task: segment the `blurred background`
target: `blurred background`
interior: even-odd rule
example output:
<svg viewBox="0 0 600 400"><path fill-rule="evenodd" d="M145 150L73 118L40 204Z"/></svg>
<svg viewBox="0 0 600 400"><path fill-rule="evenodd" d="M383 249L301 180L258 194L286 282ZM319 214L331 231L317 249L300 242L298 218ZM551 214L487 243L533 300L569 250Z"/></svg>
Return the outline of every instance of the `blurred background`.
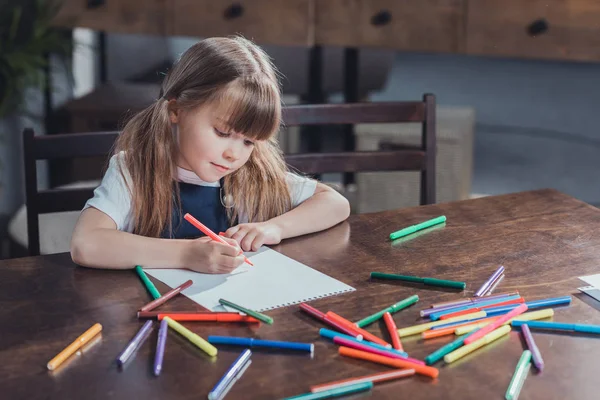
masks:
<svg viewBox="0 0 600 400"><path fill-rule="evenodd" d="M22 130L29 126L38 135L95 131L118 130L131 114L157 100L162 76L183 51L203 37L241 34L265 48L284 77L282 82L285 104L372 101L420 100L424 93L433 93L437 100L437 202L442 202L542 188L554 188L593 205L600 205L600 129L600 2L591 0L172 0L0 0L0 237L2 258L19 255L13 245L26 247L27 236L22 141ZM358 173L350 182L338 173L320 177L348 197L356 214L418 205L419 172ZM356 150L376 150L380 142L420 143L419 127L408 124L401 126L361 126L317 136L309 130L291 129L279 135L285 153L342 150L349 139ZM95 185L101 177L105 159L39 162L38 187L44 189L73 185ZM77 212L68 216L40 216L42 251L66 251L64 244Z"/></svg>

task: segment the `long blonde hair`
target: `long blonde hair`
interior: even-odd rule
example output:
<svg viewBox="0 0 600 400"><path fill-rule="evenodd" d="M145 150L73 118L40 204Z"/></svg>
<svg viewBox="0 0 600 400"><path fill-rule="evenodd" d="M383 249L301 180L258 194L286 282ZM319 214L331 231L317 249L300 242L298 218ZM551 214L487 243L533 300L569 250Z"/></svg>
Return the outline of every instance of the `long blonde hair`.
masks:
<svg viewBox="0 0 600 400"><path fill-rule="evenodd" d="M180 207L179 189L174 183L176 168L175 162L178 150L168 112L168 101L175 98L178 109L191 109L207 104L217 104L228 118L227 125L233 131L242 133L249 138L256 140L254 149L247 163L238 170L225 177L223 190L226 198L231 199L233 206L227 209L229 222L233 224L241 214L248 216L248 222L264 221L287 212L291 207L290 195L286 182L286 165L275 137L281 123L281 104L280 87L276 70L265 52L250 41L240 37L225 38L211 38L200 41L185 52L169 71L162 84L160 99L133 117L126 125L115 146L115 154L124 151L124 167L130 177L129 189L132 199L132 208L135 233L146 236L157 237L168 227L170 232L174 205ZM122 168L121 174L126 177Z"/></svg>

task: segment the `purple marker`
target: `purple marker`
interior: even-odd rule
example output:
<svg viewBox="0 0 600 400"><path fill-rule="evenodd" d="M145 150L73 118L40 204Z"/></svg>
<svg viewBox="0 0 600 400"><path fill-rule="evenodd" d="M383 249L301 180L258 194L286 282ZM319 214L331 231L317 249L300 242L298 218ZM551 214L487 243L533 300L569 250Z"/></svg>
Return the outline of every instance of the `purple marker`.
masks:
<svg viewBox="0 0 600 400"><path fill-rule="evenodd" d="M505 275L503 274L501 274L492 284L488 290L483 294L484 297L489 298L489 295L491 295L497 287L502 280L504 279Z"/></svg>
<svg viewBox="0 0 600 400"><path fill-rule="evenodd" d="M541 356L539 349L535 343L533 337L529 328L527 324L522 324L521 329L529 350L531 350L533 363L540 372L542 371L544 366L544 362Z"/></svg>
<svg viewBox="0 0 600 400"><path fill-rule="evenodd" d="M500 266L492 275L477 291L474 296L477 297L481 297L492 285L495 281L504 271L504 267Z"/></svg>
<svg viewBox="0 0 600 400"><path fill-rule="evenodd" d="M159 376L162 370L162 365L165 347L167 336L168 327L168 323L166 319L163 319L161 322L158 335L157 345L154 363L154 372L155 376Z"/></svg>
<svg viewBox="0 0 600 400"><path fill-rule="evenodd" d="M152 328L153 320L148 320L142 327L119 356L117 360L117 364L122 367L135 353L136 351L143 343L148 337L151 332Z"/></svg>

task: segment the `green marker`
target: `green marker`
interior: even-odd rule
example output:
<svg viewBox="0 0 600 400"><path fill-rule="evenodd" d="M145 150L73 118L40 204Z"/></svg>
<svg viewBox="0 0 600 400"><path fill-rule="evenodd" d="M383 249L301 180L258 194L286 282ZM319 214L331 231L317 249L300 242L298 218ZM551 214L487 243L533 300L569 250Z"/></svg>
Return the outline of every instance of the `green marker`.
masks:
<svg viewBox="0 0 600 400"><path fill-rule="evenodd" d="M461 337L450 343L449 343L427 356L424 360L427 365L431 365L442 359L445 355L463 346L465 339L475 333L479 328L474 330L468 334Z"/></svg>
<svg viewBox="0 0 600 400"><path fill-rule="evenodd" d="M153 283L152 283L143 270L139 265L135 267L135 270L138 275L146 287L148 291L154 299L158 299L161 295Z"/></svg>
<svg viewBox="0 0 600 400"><path fill-rule="evenodd" d="M528 374L529 370L531 366L531 362L532 354L530 350L524 350L519 360L514 373L511 379L509 386L505 395L505 400L511 400L516 399L519 395L521 389Z"/></svg>
<svg viewBox="0 0 600 400"><path fill-rule="evenodd" d="M219 299L219 303L230 307L240 311L248 315L264 322L270 325L274 324L273 318L255 311L243 307L231 302L224 299Z"/></svg>
<svg viewBox="0 0 600 400"><path fill-rule="evenodd" d="M407 227L395 232L391 233L389 237L393 240L400 238L435 225L443 223L447 220L445 216L441 216L436 218L414 225Z"/></svg>
<svg viewBox="0 0 600 400"><path fill-rule="evenodd" d="M464 282L445 280L433 278L424 278L412 276L408 276L395 274L389 274L377 272L371 272L370 277L380 279L397 280L421 283L428 285L435 286L452 288L465 289L467 284Z"/></svg>
<svg viewBox="0 0 600 400"><path fill-rule="evenodd" d="M356 325L361 328L370 324L380 319L387 312L393 313L401 310L417 302L419 299L418 295L413 295L395 304L390 306L385 309L380 311L357 322L356 321Z"/></svg>

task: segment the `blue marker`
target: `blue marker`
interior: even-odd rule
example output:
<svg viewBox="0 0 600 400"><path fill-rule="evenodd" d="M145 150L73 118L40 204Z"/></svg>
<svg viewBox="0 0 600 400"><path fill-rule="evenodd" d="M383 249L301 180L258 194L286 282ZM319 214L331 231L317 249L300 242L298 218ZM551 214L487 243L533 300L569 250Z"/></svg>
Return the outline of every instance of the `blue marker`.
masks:
<svg viewBox="0 0 600 400"><path fill-rule="evenodd" d="M245 349L240 355L234 362L230 367L228 371L223 376L211 391L209 392L208 397L209 400L213 400L222 398L224 389L229 385L243 368L250 359L252 353L250 349Z"/></svg>
<svg viewBox="0 0 600 400"><path fill-rule="evenodd" d="M306 351L314 354L314 344L310 343L303 343L279 341L263 340L251 338L239 337L217 336L208 336L208 342L212 344L217 344L234 345L250 347L264 347L286 349L293 350Z"/></svg>
<svg viewBox="0 0 600 400"><path fill-rule="evenodd" d="M523 303L528 306L528 310L536 308L541 308L553 306L558 305L570 304L571 300L571 296L564 296L562 297L545 299L532 301ZM519 306L519 304L515 305L511 305L499 307L491 308L485 310L487 317L495 316L505 314L515 308Z"/></svg>
<svg viewBox="0 0 600 400"><path fill-rule="evenodd" d="M351 336L339 333L322 327L319 331L320 335L323 337L333 340L334 337L340 337L356 343L369 346L377 349L396 353L407 358L409 356L406 352L395 349L388 348L375 343L364 341L360 341L355 338Z"/></svg>
<svg viewBox="0 0 600 400"><path fill-rule="evenodd" d="M511 325L515 327L519 327L524 324L527 324L531 329L536 329L562 330L579 332L583 333L587 333L600 334L600 325L582 324L575 324L554 322L540 321L534 321L512 320Z"/></svg>
<svg viewBox="0 0 600 400"><path fill-rule="evenodd" d="M474 322L488 318L487 316L483 317L482 317L465 320L448 323L431 327L430 330L434 330L447 328L450 327L464 324Z"/></svg>

